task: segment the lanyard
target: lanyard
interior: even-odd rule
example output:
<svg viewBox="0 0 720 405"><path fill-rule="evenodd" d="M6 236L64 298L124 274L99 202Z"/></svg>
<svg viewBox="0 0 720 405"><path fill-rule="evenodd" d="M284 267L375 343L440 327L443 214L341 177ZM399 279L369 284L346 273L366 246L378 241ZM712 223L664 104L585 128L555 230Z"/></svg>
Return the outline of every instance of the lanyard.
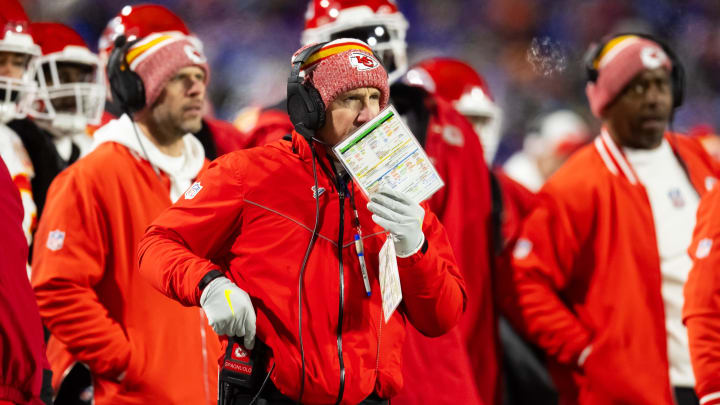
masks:
<svg viewBox="0 0 720 405"><path fill-rule="evenodd" d="M360 225L359 217L354 198L354 188L350 183L350 201L354 216L353 222L356 232L354 236L355 247L362 274L365 290L368 297L371 295L371 289L364 254L364 247L362 239L362 233Z"/></svg>

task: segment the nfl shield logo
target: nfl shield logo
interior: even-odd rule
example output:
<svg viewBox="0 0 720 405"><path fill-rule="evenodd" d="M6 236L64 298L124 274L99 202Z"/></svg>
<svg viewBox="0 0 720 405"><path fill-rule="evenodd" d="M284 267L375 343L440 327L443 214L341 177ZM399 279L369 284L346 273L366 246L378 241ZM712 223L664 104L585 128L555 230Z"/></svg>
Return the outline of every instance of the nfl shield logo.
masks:
<svg viewBox="0 0 720 405"><path fill-rule="evenodd" d="M63 247L65 235L65 232L58 230L54 230L49 232L47 241L46 246L49 250L54 251L58 251Z"/></svg>
<svg viewBox="0 0 720 405"><path fill-rule="evenodd" d="M685 202L683 197L679 189L677 188L672 188L668 193L669 198L671 199L672 203L675 208L681 208L685 206Z"/></svg>
<svg viewBox="0 0 720 405"><path fill-rule="evenodd" d="M513 251L514 258L522 260L526 258L531 253L533 245L531 241L525 238L522 238L517 241Z"/></svg>
<svg viewBox="0 0 720 405"><path fill-rule="evenodd" d="M184 198L190 200L188 199L193 199L202 188L203 188L199 182L195 182L185 193Z"/></svg>
<svg viewBox="0 0 720 405"><path fill-rule="evenodd" d="M711 176L707 176L705 179L705 183L706 191L711 191L715 184L716 184L717 180L716 178Z"/></svg>
<svg viewBox="0 0 720 405"><path fill-rule="evenodd" d="M701 259L707 257L709 254L711 250L712 246L712 239L708 238L703 238L698 244L695 256L696 256L697 259Z"/></svg>

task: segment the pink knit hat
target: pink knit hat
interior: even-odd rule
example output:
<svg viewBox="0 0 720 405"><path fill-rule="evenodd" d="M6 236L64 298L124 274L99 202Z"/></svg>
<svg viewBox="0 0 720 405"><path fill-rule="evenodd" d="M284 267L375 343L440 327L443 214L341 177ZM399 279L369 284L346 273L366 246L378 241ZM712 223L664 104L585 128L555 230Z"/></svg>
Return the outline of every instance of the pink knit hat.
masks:
<svg viewBox="0 0 720 405"><path fill-rule="evenodd" d="M301 72L305 73L306 80L319 92L326 108L341 94L350 90L363 87L372 87L377 89L381 92L380 109L386 107L389 97L388 75L385 69L375 56L367 43L356 39L342 38L328 43L307 57L305 62L301 67ZM293 60L303 50L316 44L310 44L299 49L293 56Z"/></svg>
<svg viewBox="0 0 720 405"><path fill-rule="evenodd" d="M589 100L592 112L596 117L601 118L605 108L611 103L635 76L644 70L662 67L670 71L672 67L671 61L660 45L648 39L633 35L623 35L612 39L604 47L593 63L598 72L597 80L586 85L586 94Z"/></svg>
<svg viewBox="0 0 720 405"><path fill-rule="evenodd" d="M129 67L141 77L145 88L146 106L152 106L160 95L169 79L181 69L190 66L197 66L205 71L205 84L209 79L209 68L205 56L188 37L180 34L154 33L140 40L129 49L126 57Z"/></svg>

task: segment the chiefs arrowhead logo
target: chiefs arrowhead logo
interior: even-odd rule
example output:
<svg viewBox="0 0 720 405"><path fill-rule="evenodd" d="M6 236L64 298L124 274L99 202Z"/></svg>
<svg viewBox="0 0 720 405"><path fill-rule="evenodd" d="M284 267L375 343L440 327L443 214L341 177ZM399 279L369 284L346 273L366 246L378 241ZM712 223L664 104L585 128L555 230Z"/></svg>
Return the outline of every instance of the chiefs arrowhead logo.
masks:
<svg viewBox="0 0 720 405"><path fill-rule="evenodd" d="M198 49L193 46L189 45L185 45L184 50L188 58L195 63L199 64L203 64L207 61L205 57Z"/></svg>
<svg viewBox="0 0 720 405"><path fill-rule="evenodd" d="M249 356L247 351L238 344L236 342L233 347L232 355L231 359L245 362L249 362Z"/></svg>
<svg viewBox="0 0 720 405"><path fill-rule="evenodd" d="M641 50L640 55L643 65L648 69L653 69L661 67L668 59L667 55L660 48L653 46L647 46Z"/></svg>
<svg viewBox="0 0 720 405"><path fill-rule="evenodd" d="M372 70L380 66L379 61L373 57L365 53L361 52L352 52L349 56L349 60L351 65L359 71L367 71Z"/></svg>

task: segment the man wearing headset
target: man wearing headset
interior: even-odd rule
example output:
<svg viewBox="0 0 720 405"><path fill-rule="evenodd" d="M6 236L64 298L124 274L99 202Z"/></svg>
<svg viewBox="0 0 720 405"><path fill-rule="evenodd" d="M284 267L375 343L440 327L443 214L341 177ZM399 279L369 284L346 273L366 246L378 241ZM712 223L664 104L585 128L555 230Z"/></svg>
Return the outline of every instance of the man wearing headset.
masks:
<svg viewBox="0 0 720 405"><path fill-rule="evenodd" d="M367 199L332 156L330 148L385 108L389 94L386 72L366 43L351 38L302 47L293 57L293 72L288 83L288 110L296 129L289 140L279 140L262 147L232 153L217 159L181 199L152 223L139 247L140 271L162 292L186 305L202 306L218 335L244 336L244 347L253 349L255 336L269 347L266 368L269 381L253 389L270 404L301 403L384 404L402 388L401 360L406 320L427 336L441 336L457 323L464 309L465 289L443 227L425 203L417 204L401 192L385 189ZM378 274L382 257L397 263L403 303L385 318ZM360 235L371 289L366 294L355 236ZM389 240L393 240L396 254L380 255Z"/></svg>
<svg viewBox="0 0 720 405"><path fill-rule="evenodd" d="M674 109L682 102L682 69L670 49L653 39L637 35L615 35L589 53L588 65L589 80L586 91L593 114L603 122L601 134L571 157L545 185L538 195L539 205L528 217L513 252L513 272L506 297L514 307L514 323L551 357L550 367L563 403L596 404L622 403L643 404L698 404L692 389L694 381L688 350L687 335L682 323L683 286L692 263L686 251L691 240L699 198L714 185L718 169L696 140L666 131Z"/></svg>
<svg viewBox="0 0 720 405"><path fill-rule="evenodd" d="M74 359L88 365L93 378L95 404L161 403L166 404L216 404L217 363L220 347L201 309L185 307L159 293L139 275L135 258L137 245L145 229L157 215L179 198L206 165L202 145L190 133L199 127L209 69L203 55L188 38L155 34L116 49L110 60L109 79L118 100L122 100L127 110L136 111L134 120L126 114L102 127L94 133L95 149L59 174L50 186L44 214L40 222L34 247L32 283L43 320L57 342L52 348L61 352L63 344ZM63 360L49 349L49 359Z"/></svg>

